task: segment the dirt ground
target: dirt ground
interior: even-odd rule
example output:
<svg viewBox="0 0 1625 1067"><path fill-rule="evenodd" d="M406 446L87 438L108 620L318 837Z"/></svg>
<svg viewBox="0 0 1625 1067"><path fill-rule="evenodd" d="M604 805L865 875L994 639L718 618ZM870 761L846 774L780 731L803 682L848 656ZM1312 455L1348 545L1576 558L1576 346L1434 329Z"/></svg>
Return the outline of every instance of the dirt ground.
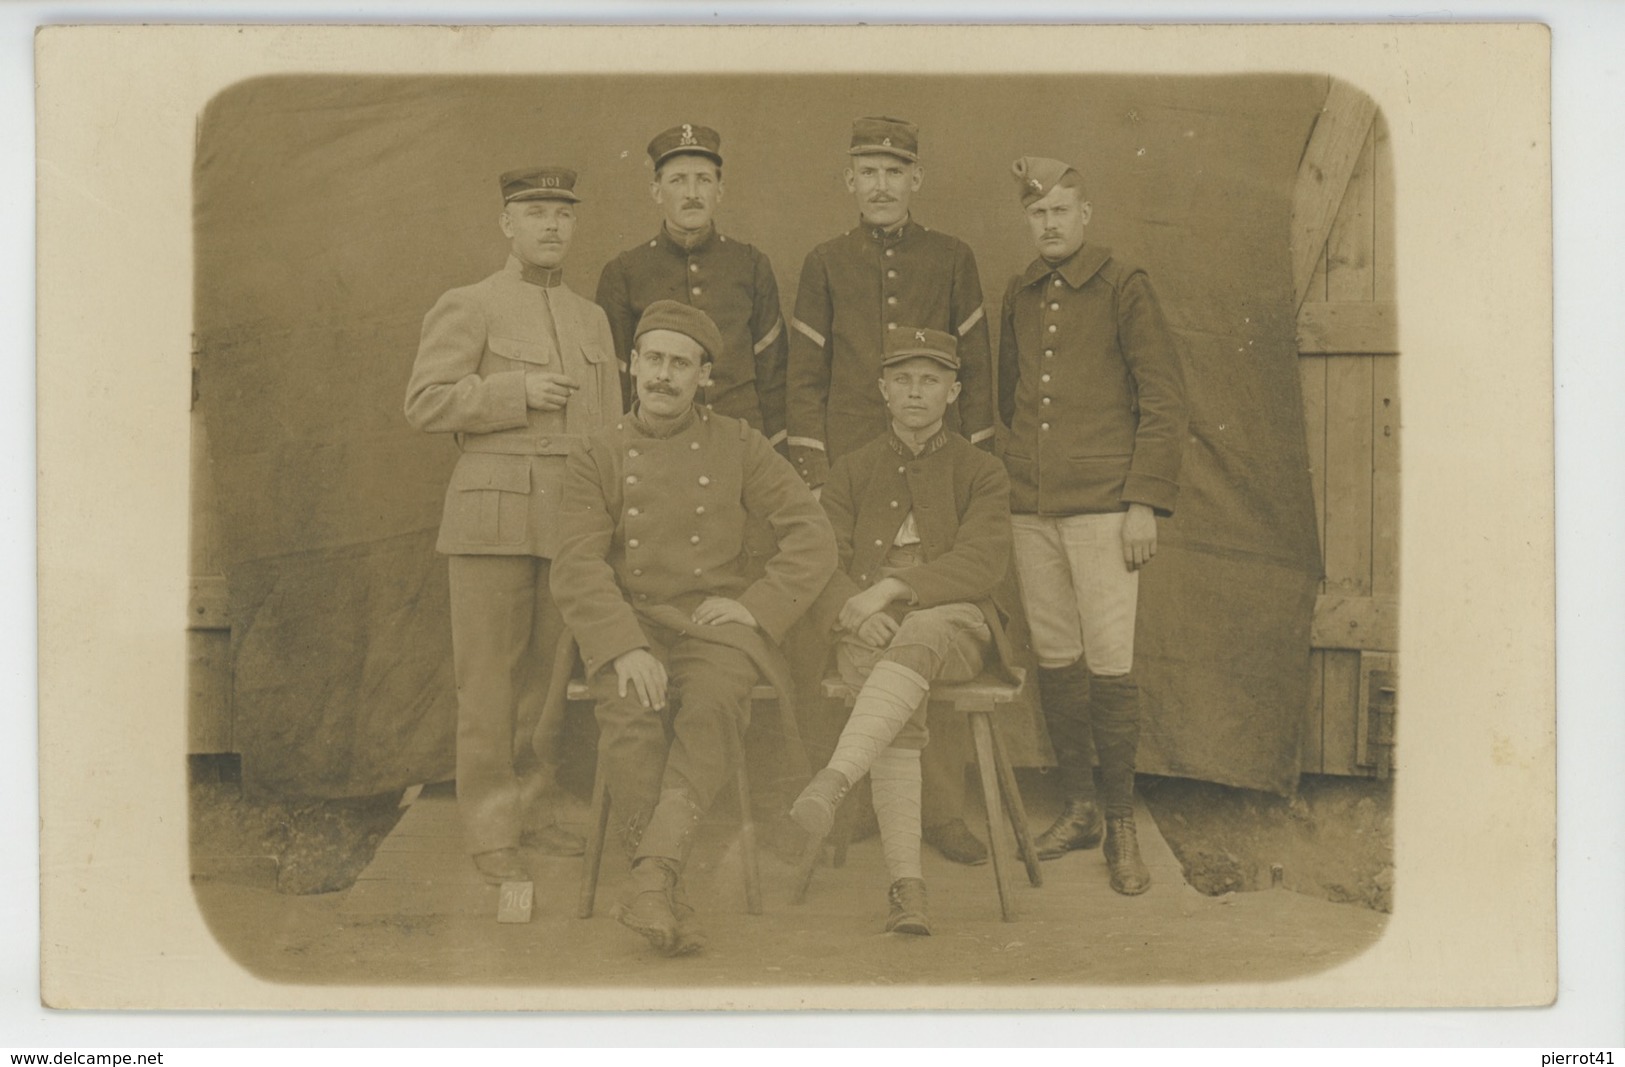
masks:
<svg viewBox="0 0 1625 1067"><path fill-rule="evenodd" d="M762 916L745 914L737 820L723 803L708 818L690 870L690 890L710 936L706 951L689 959L662 960L609 916L626 877L613 849L606 852L596 914L587 920L574 917L582 861L531 856L537 902L529 924L495 923L497 889L481 883L460 848L450 786L426 789L397 824L393 797L348 803L337 812L290 805L282 817L231 795L230 785L194 790L213 811L194 819L194 885L201 909L221 944L247 969L268 980L302 983L470 983L594 987L676 982L685 986L1119 984L1180 984L1275 980L1322 969L1359 953L1379 937L1387 919L1379 912L1277 887L1210 897L1194 890L1156 825L1176 814L1194 826L1182 789L1148 781L1143 793L1161 815L1141 807L1142 844L1155 881L1149 894L1131 900L1111 892L1098 848L1043 864L1043 887L1031 887L1018 871L1016 922L1001 922L992 869L955 865L926 850L935 934L927 939L883 933L886 879L877 840L856 842L845 868L821 868L805 905L788 904L790 870L764 849L759 860L766 904ZM323 880L308 873L344 852L341 829L365 841L381 835L380 847L348 849L347 865L366 850L371 859L348 889L298 895L286 889ZM1050 777L1020 773L1032 825L1045 825L1058 806ZM246 864L227 855L225 837L245 829L258 835L259 861ZM1211 848L1255 874L1230 844ZM577 803L565 815L584 830L585 810Z"/></svg>
<svg viewBox="0 0 1625 1067"><path fill-rule="evenodd" d="M1393 782L1317 775L1302 778L1296 798L1288 798L1185 779L1142 777L1137 786L1194 888L1208 895L1265 890L1275 886L1339 903L1351 903L1386 913L1392 911L1393 878Z"/></svg>

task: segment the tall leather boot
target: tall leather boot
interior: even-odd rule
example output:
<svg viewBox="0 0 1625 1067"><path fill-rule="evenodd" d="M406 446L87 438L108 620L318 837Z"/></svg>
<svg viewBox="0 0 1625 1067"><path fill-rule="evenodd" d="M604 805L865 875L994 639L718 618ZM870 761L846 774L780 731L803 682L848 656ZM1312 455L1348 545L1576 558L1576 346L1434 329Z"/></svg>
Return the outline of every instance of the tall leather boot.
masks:
<svg viewBox="0 0 1625 1067"><path fill-rule="evenodd" d="M703 947L704 939L682 885L682 874L703 811L685 788L664 788L638 844L632 868L632 883L626 900L616 909L615 918L644 937L657 951L669 956L689 954Z"/></svg>
<svg viewBox="0 0 1625 1067"><path fill-rule="evenodd" d="M1133 810L1134 772L1140 728L1139 709L1139 687L1132 674L1114 677L1092 675L1093 707L1093 733L1100 764L1106 828L1103 852L1110 871L1110 884L1116 892L1127 895L1143 894L1151 885L1150 875L1139 853Z"/></svg>
<svg viewBox="0 0 1625 1067"><path fill-rule="evenodd" d="M1056 756L1065 806L1053 824L1035 838L1034 845L1041 860L1056 859L1070 850L1097 848L1101 841L1102 817L1097 803L1093 768L1094 744L1091 726L1089 673L1081 661L1064 668L1037 668L1040 700Z"/></svg>

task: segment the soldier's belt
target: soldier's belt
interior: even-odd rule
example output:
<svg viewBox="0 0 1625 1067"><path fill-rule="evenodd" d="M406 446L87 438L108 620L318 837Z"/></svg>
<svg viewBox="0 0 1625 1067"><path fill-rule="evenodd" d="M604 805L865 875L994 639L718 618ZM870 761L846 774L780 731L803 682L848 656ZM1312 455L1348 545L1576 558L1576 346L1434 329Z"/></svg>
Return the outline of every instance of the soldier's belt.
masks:
<svg viewBox="0 0 1625 1067"><path fill-rule="evenodd" d="M588 435L559 433L542 435L520 434L497 434L461 435L459 441L464 452L473 452L518 455L569 455L586 442Z"/></svg>

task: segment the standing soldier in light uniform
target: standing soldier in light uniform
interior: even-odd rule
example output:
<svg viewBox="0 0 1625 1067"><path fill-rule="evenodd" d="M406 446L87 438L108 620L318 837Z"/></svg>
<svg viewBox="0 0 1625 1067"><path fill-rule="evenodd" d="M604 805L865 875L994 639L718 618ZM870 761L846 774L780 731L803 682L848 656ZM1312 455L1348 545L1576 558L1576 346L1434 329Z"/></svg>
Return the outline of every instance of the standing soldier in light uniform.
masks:
<svg viewBox="0 0 1625 1067"><path fill-rule="evenodd" d="M875 383L879 379L887 333L904 324L951 333L957 341L962 391L950 407L945 426L990 451L994 433L989 337L978 272L972 252L962 241L919 224L910 215L910 204L923 179L916 126L894 117L865 117L854 121L844 182L857 201L860 225L812 250L802 267L792 326L787 404L790 457L809 486L823 486L831 462L888 432L889 414ZM986 847L967 829L963 817L969 738L963 720L947 719L929 725L935 742L926 749L923 763L925 840L959 863L986 862Z"/></svg>
<svg viewBox="0 0 1625 1067"><path fill-rule="evenodd" d="M1000 413L1012 429L1006 445L1017 573L1039 668L1040 696L1067 795L1064 812L1035 842L1042 859L1100 845L1104 821L1104 848L1112 889L1132 896L1149 888L1150 876L1138 853L1132 804L1139 721L1139 689L1132 673L1139 572L1157 553L1157 514L1172 514L1188 421L1178 352L1146 272L1083 239L1092 211L1079 172L1054 159L1023 157L1011 165L1039 258L1009 283L1001 312ZM1098 755L1103 821L1089 759L1091 744Z"/></svg>
<svg viewBox="0 0 1625 1067"><path fill-rule="evenodd" d="M655 169L650 193L665 217L660 232L653 238L620 254L602 269L596 299L608 316L618 358L628 361L639 316L655 301L669 298L706 311L724 338L702 398L716 412L746 421L782 450L785 435L784 392L788 340L782 319L777 282L768 258L753 246L717 232L713 218L724 191L719 134L708 127L685 123L657 135L646 149Z"/></svg>
<svg viewBox="0 0 1625 1067"><path fill-rule="evenodd" d="M420 431L454 434L461 452L447 491L436 550L449 556L450 606L458 706L456 773L459 813L473 862L489 882L522 881L530 877L517 850L521 842L555 854L580 854L583 842L536 811L552 788L558 723L541 722L549 664L563 625L549 593L550 561L556 550L566 456L585 435L615 423L622 411L610 330L601 310L563 285L562 267L575 226L576 172L557 166L505 172L499 180L505 207L499 221L511 251L503 269L476 284L448 291L427 314L405 401L406 417Z"/></svg>

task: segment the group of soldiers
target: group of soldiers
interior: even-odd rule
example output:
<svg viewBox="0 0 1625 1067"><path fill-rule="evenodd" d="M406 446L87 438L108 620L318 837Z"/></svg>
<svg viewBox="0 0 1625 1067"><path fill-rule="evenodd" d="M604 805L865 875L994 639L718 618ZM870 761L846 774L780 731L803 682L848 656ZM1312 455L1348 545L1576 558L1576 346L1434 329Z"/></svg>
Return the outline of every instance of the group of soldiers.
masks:
<svg viewBox="0 0 1625 1067"><path fill-rule="evenodd" d="M649 143L660 232L607 264L591 302L561 281L580 200L575 171L553 165L503 173L501 227L511 251L502 271L444 295L427 315L406 398L406 417L420 430L454 434L461 453L450 479L437 549L448 556L457 704L457 801L472 862L491 883L528 879L521 846L569 856L584 846L552 816L559 724L543 712L553 654L567 626L578 644L600 729L598 773L605 776L632 869L616 917L666 956L696 951L704 939L682 878L697 826L741 754L752 688L763 676L787 692L832 666L857 695L849 717L807 731L825 764L789 807L775 836L788 857L811 858L831 831L842 798L867 775L888 874L888 931L930 933L921 841L960 863L986 862L986 848L963 821L967 748L962 721L928 715L930 685L1017 671L996 595L1013 560L1037 666L1038 692L1062 778L1066 807L1034 844L1044 860L1103 845L1111 888L1133 896L1150 886L1136 843L1132 801L1140 701L1132 667L1139 570L1157 554L1157 520L1175 507L1186 416L1178 353L1145 272L1084 239L1092 208L1079 172L1059 160L1023 156L1011 171L1038 256L1003 294L997 381L975 257L962 241L919 224L910 208L923 179L917 128L890 116L854 122L844 183L856 199L860 223L807 255L788 325L768 257L714 225L724 188L720 136L685 122ZM995 457L995 410L1007 431Z"/></svg>

